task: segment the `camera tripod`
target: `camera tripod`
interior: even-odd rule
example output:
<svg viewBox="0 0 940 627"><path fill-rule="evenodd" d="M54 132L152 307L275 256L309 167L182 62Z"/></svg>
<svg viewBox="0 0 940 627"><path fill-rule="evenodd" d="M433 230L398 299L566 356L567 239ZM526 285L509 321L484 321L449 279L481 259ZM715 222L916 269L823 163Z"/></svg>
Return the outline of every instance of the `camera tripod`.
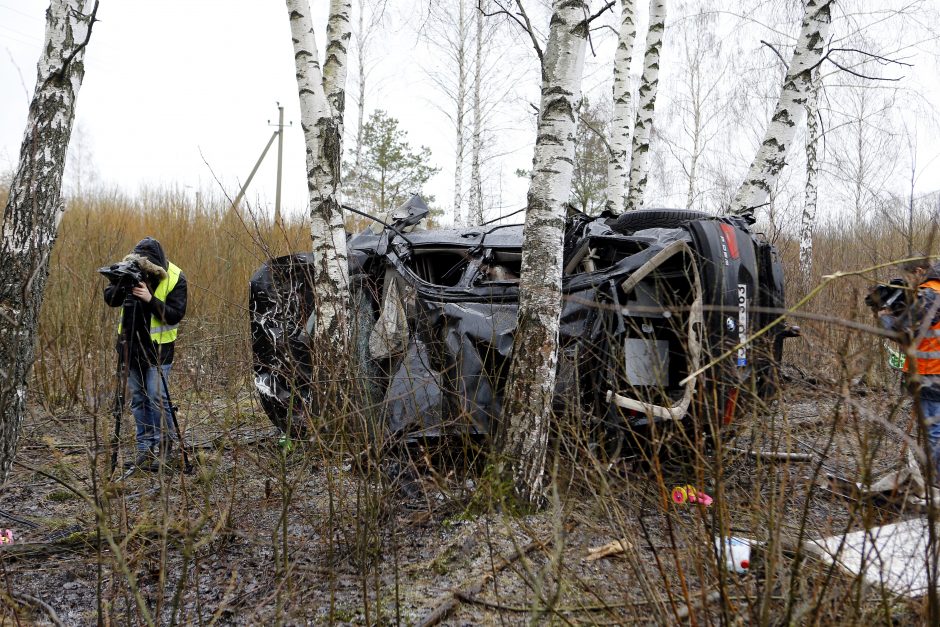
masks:
<svg viewBox="0 0 940 627"><path fill-rule="evenodd" d="M122 329L118 349L118 360L116 376L116 391L113 409L114 426L111 441L111 450L110 471L112 475L116 469L122 419L126 400L126 391L130 368L130 350L134 328L137 318L138 299L128 292L122 308ZM155 353L153 361L159 373L166 402L160 402L161 422L163 422L164 405L169 407L170 419L178 440L185 474L191 474L193 469L177 419L177 406L173 404L169 391L166 376Z"/></svg>

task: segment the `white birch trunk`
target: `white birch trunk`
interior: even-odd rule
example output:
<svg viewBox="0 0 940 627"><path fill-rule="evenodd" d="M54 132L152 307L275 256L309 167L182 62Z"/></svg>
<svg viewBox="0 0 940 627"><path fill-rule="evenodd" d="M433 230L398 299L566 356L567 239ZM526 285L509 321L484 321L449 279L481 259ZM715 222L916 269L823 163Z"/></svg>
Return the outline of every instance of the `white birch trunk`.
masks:
<svg viewBox="0 0 940 627"><path fill-rule="evenodd" d="M766 130L764 139L741 186L735 196L728 211L730 214L742 216L753 222L755 210L767 204L770 193L786 163L786 156L802 117L808 95L812 89L813 71L821 58L831 24L831 10L836 0L807 0L800 34L794 49L776 106Z"/></svg>
<svg viewBox="0 0 940 627"><path fill-rule="evenodd" d="M345 106L345 86L348 69L348 48L351 37L350 17L352 8L350 0L330 0L330 11L327 26L327 44L323 75L323 88L341 138L342 137Z"/></svg>
<svg viewBox="0 0 940 627"><path fill-rule="evenodd" d="M98 4L96 0L52 0L46 14L45 40L38 66L36 86L30 106L18 163L3 216L0 250L0 485L5 480L15 454L22 420L25 413L28 375L34 361L36 332L48 271L50 255L64 208L60 197L63 172L74 119L76 101L84 76L84 51L90 37Z"/></svg>
<svg viewBox="0 0 940 627"><path fill-rule="evenodd" d="M544 485L544 468L557 363L559 322L562 304L561 293L563 238L566 202L570 195L577 124L576 116L581 96L581 84L586 44L588 8L583 1L554 0L548 40L542 65L542 82L537 134L524 231L518 322L503 411L500 450L504 474L512 481L518 497L524 502L539 503Z"/></svg>
<svg viewBox="0 0 940 627"><path fill-rule="evenodd" d="M624 210L625 194L629 171L631 132L631 118L630 103L632 91L630 73L636 32L635 19L635 0L621 0L621 22L613 70L613 117L611 126L610 151L608 162L608 180L605 209L617 215Z"/></svg>
<svg viewBox="0 0 940 627"><path fill-rule="evenodd" d="M687 174L688 178L686 208L692 210L696 195L696 181L698 162L702 149L702 110L703 106L702 87L702 70L700 66L700 59L696 58L689 66L688 73L688 82L692 107L692 128L691 132L692 146Z"/></svg>
<svg viewBox="0 0 940 627"><path fill-rule="evenodd" d="M364 22L365 2L360 0L358 5L359 9L357 22L358 26L356 36L358 78L357 76L358 96L357 124L353 174L354 180L348 182L356 197L356 203L360 202L359 193L359 180L361 175L362 159L362 149L365 101L366 77L365 67L366 63L365 59L366 53L366 34L364 30Z"/></svg>
<svg viewBox="0 0 940 627"><path fill-rule="evenodd" d="M481 7L475 11L475 44L474 83L472 99L473 118L470 193L468 208L468 225L480 225L484 222L481 173L482 123L481 89L483 54L483 11L487 9L482 4L485 0L481 0Z"/></svg>
<svg viewBox="0 0 940 627"><path fill-rule="evenodd" d="M806 179L804 204L801 222L800 235L799 260L803 292L807 291L811 285L812 277L813 245L813 231L815 226L818 192L818 160L819 138L818 104L821 87L821 78L817 69L813 84L805 106L807 118L806 159Z"/></svg>
<svg viewBox="0 0 940 627"><path fill-rule="evenodd" d="M641 208L648 179L650 160L649 148L658 83L661 49L665 27L666 11L666 0L650 0L650 22L646 40L646 49L644 57L644 68L639 91L632 145L630 175L624 210L629 211Z"/></svg>
<svg viewBox="0 0 940 627"><path fill-rule="evenodd" d="M313 337L322 346L345 347L349 331L348 318L349 302L347 249L341 204L339 200L342 144L341 125L344 90L346 63L346 47L349 37L349 3L344 0L332 0L329 23L330 35L325 74L321 73L315 36L307 0L287 0L295 58L302 128L305 136L307 177L311 223L312 250L314 261L314 293L316 320ZM332 103L341 110L335 112Z"/></svg>
<svg viewBox="0 0 940 627"><path fill-rule="evenodd" d="M465 6L465 0L458 0L458 16L456 50L457 73L456 112L455 116L456 136L456 148L454 186L454 226L463 226L465 222L462 207L462 197L463 163L465 143L464 136L464 125L467 73L466 62L467 24Z"/></svg>

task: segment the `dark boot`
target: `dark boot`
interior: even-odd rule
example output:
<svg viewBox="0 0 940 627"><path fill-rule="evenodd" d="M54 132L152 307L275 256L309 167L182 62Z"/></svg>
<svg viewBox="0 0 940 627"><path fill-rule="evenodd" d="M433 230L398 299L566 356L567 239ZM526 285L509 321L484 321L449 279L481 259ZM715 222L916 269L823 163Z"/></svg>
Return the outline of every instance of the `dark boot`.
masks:
<svg viewBox="0 0 940 627"><path fill-rule="evenodd" d="M169 468L176 468L180 467L179 457L179 453L174 446L174 441L170 439L162 440L159 455L159 462Z"/></svg>
<svg viewBox="0 0 940 627"><path fill-rule="evenodd" d="M124 467L128 469L133 467L141 470L148 471L153 470L156 466L158 460L157 457L157 452L154 448L148 449L138 450L134 460L129 460L124 463Z"/></svg>

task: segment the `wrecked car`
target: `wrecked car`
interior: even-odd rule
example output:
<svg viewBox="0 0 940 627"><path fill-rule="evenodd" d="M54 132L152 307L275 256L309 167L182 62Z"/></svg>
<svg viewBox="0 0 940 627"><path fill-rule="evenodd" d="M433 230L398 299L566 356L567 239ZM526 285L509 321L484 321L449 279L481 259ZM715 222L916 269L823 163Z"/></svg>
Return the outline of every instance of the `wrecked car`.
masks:
<svg viewBox="0 0 940 627"><path fill-rule="evenodd" d="M557 411L567 411L613 429L635 429L698 417L717 427L733 421L745 398L765 398L772 393L784 338L794 333L778 313L784 305L783 273L776 249L738 217L718 217L695 211L661 209L598 217L572 212L567 219L564 243L563 298L555 402ZM402 207L347 240L358 368L369 394L377 423L388 437L435 437L452 433L489 434L499 418L516 328L522 251L522 225L494 224L456 229L419 230L429 208L416 195ZM309 338L315 322L311 286L313 271L312 255L300 253L272 259L257 270L250 281L250 311L255 383L262 405L273 423L286 432L300 431L316 413ZM766 328L753 342L750 335Z"/></svg>

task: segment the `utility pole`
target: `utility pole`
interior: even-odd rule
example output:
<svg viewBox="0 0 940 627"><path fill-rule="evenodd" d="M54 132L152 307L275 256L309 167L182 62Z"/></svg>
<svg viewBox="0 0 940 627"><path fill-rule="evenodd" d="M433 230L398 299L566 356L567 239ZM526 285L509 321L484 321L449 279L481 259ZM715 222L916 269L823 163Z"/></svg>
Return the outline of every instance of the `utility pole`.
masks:
<svg viewBox="0 0 940 627"><path fill-rule="evenodd" d="M248 187L264 159L275 138L278 138L278 154L275 210L275 224L281 226L281 213L280 209L281 201L281 186L282 176L283 142L284 117L283 108L278 101L279 118L276 131L274 131L263 150L260 156L232 204L232 209L237 209L238 205L242 199ZM268 126L274 126L269 119L267 121ZM287 126L292 126L292 122L289 122Z"/></svg>
<svg viewBox="0 0 940 627"><path fill-rule="evenodd" d="M274 221L277 227L281 227L281 194L282 172L283 139L284 117L284 108L277 102L279 114L278 123L278 143L276 193Z"/></svg>

